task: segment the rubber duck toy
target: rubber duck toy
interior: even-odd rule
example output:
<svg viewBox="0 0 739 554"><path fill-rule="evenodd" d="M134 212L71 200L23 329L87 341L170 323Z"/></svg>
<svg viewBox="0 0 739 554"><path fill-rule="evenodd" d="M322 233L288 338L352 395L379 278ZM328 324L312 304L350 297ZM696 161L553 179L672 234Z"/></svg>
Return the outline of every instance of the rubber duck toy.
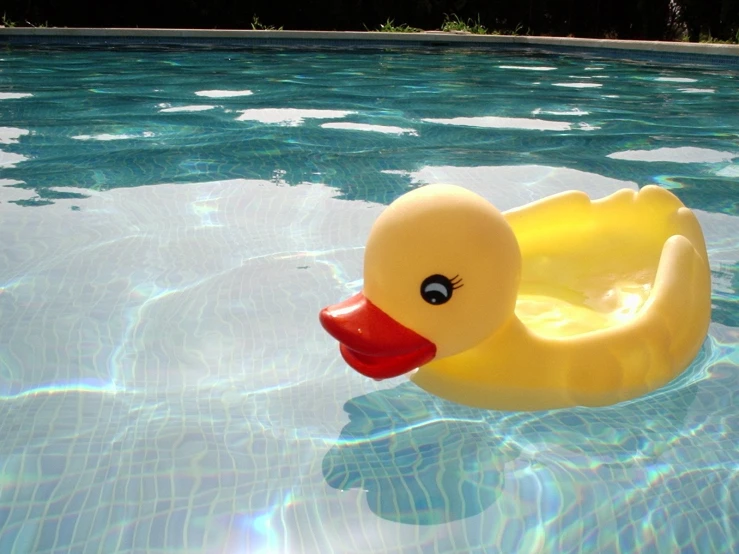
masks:
<svg viewBox="0 0 739 554"><path fill-rule="evenodd" d="M707 334L711 316L711 278L704 236L695 215L672 193L655 185L637 191L625 189L593 202L584 192L569 191L502 213L480 195L453 185L428 185L403 194L382 212L370 230L365 250L363 292L321 311L319 320L327 332L340 342L340 351L345 361L361 374L377 379L393 378L417 369L410 378L426 391L455 402L479 408L506 410L536 410L580 406L604 406L635 398L666 384L686 369L698 353Z"/></svg>

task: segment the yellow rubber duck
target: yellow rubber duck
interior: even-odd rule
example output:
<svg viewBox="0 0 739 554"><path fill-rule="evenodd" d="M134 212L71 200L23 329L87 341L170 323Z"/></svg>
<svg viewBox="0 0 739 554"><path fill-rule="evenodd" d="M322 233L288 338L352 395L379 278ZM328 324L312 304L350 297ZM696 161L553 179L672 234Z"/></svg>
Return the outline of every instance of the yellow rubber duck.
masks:
<svg viewBox="0 0 739 554"><path fill-rule="evenodd" d="M638 397L671 381L693 361L706 337L711 315L711 278L704 237L696 216L669 191L653 185L637 191L625 189L593 202L584 192L566 192L502 213L480 196L459 186L427 185L399 197L378 217L370 232L365 251L363 292L320 312L320 322L339 343L345 361L362 374L381 380L421 368L410 377L417 385L436 395L468 406L505 410L536 410L577 406L603 406Z"/></svg>

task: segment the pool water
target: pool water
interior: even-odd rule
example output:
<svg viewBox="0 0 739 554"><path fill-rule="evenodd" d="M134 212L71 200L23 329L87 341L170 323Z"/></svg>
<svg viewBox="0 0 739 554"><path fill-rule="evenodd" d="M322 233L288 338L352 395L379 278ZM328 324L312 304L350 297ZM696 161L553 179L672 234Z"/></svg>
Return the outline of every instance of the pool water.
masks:
<svg viewBox="0 0 739 554"><path fill-rule="evenodd" d="M739 547L739 68L621 61L592 55L490 50L113 48L9 47L0 52L0 553L275 553L279 552L732 553ZM482 194L503 210L573 187L600 198L620 188L656 184L669 188L696 212L704 228L713 272L713 320L704 348L689 369L669 386L638 399L608 408L519 413L475 410L430 396L402 377L380 383L361 377L342 362L336 344L317 324L318 310L361 289L363 244L370 226L385 205L412 187L434 182L458 183Z"/></svg>

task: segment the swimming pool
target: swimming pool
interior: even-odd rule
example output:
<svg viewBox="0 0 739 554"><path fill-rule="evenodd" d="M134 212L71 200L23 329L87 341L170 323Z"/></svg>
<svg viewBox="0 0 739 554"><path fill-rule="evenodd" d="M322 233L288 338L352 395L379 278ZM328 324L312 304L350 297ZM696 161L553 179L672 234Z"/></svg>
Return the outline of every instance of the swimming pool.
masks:
<svg viewBox="0 0 739 554"><path fill-rule="evenodd" d="M739 186L739 68L621 61L584 54L526 50L446 49L151 48L10 47L0 53L0 410L0 552L503 552L736 552L739 547ZM567 188L581 189L595 196L651 183L670 188L699 215L706 234L714 280L714 313L709 337L698 360L674 383L641 399L608 408L516 413L474 410L432 397L402 378L378 384L349 370L316 319L319 309L360 289L364 237L383 206L413 186L448 181L478 191L504 210Z"/></svg>

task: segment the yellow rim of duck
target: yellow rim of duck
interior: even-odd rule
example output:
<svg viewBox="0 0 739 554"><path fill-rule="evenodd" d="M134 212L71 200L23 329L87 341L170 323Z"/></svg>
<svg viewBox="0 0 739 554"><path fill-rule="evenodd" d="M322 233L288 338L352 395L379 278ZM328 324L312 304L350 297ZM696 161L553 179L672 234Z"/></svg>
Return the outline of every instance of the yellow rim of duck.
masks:
<svg viewBox="0 0 739 554"><path fill-rule="evenodd" d="M567 192L503 213L479 195L453 185L429 185L404 194L383 212L373 226L365 249L364 294L368 302L394 321L436 346L435 358L412 375L413 382L435 395L475 407L509 410L539 410L579 405L602 406L637 397L668 383L691 363L704 341L710 321L711 303L710 272L704 238L696 217L671 192L653 185L637 191L625 189L593 202L582 192ZM422 283L429 294L424 299Z"/></svg>

